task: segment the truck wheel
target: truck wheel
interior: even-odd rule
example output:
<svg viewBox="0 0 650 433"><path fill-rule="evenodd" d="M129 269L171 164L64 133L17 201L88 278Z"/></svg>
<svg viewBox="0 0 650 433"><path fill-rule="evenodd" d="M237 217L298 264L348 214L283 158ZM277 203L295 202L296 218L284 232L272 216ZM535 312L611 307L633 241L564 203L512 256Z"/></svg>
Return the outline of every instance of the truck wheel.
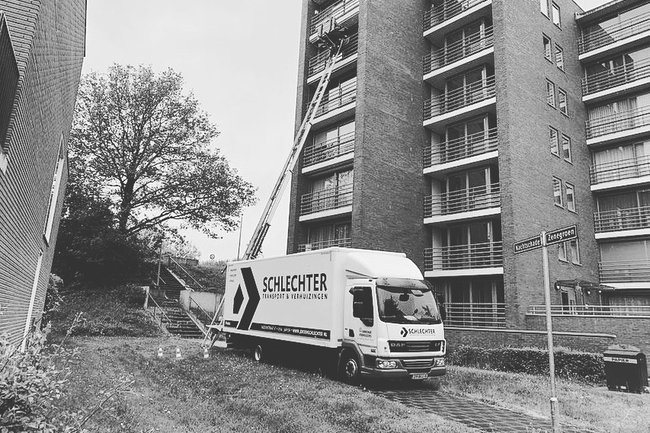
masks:
<svg viewBox="0 0 650 433"><path fill-rule="evenodd" d="M261 344L257 344L254 348L253 355L253 359L257 362L262 362L266 360L266 354L264 353L264 349L262 345Z"/></svg>
<svg viewBox="0 0 650 433"><path fill-rule="evenodd" d="M341 366L341 375L343 380L347 383L355 385L360 382L360 364L355 354L348 353L343 356L343 362Z"/></svg>

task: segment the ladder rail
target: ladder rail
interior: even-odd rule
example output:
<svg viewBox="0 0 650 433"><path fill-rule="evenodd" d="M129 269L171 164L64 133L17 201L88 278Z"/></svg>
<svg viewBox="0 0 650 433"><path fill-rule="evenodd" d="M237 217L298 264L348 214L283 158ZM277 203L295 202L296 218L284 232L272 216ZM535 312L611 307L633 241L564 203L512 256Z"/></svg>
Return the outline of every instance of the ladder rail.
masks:
<svg viewBox="0 0 650 433"><path fill-rule="evenodd" d="M251 239L244 254L243 260L253 259L257 257L261 250L262 244L270 226L270 222L279 204L283 191L294 168L298 157L303 148L310 131L314 119L324 96L336 63L346 39L343 39L336 48L335 54L330 57L328 64L318 84L315 94L308 107L306 114L296 135L293 146L273 189Z"/></svg>

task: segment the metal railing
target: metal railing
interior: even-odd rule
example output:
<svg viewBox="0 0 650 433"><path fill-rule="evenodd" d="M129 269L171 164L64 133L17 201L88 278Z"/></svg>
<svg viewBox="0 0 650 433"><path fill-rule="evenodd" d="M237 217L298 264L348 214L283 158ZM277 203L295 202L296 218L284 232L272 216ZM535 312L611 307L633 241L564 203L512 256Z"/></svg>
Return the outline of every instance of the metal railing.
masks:
<svg viewBox="0 0 650 433"><path fill-rule="evenodd" d="M205 290L204 286L195 279L184 267L173 258L169 256L169 259L170 263L174 265L173 267L178 270L179 270L185 274L192 282L194 286L195 287L190 287L192 288L201 290Z"/></svg>
<svg viewBox="0 0 650 433"><path fill-rule="evenodd" d="M495 77L491 76L486 79L477 81L466 85L461 88L456 89L428 100L424 101L424 120L428 120L435 116L443 114L477 103L495 96Z"/></svg>
<svg viewBox="0 0 650 433"><path fill-rule="evenodd" d="M353 188L352 184L349 184L306 194L301 197L300 211L300 215L304 215L322 211L335 209L347 206L352 204L352 198Z"/></svg>
<svg viewBox="0 0 650 433"><path fill-rule="evenodd" d="M650 77L650 59L643 60L618 66L612 69L588 76L582 79L582 91L584 96L597 92L633 82L642 79Z"/></svg>
<svg viewBox="0 0 650 433"><path fill-rule="evenodd" d="M594 165L590 167L590 180L592 185L607 182L633 178L650 175L650 156L639 157L631 158Z"/></svg>
<svg viewBox="0 0 650 433"><path fill-rule="evenodd" d="M599 233L603 232L629 230L637 229L650 228L650 206L630 208L598 212L594 213L595 232Z"/></svg>
<svg viewBox="0 0 650 433"><path fill-rule="evenodd" d="M485 30L445 46L445 48L435 49L429 54L423 57L423 62L424 74L428 74L434 70L445 66L470 56L494 45L493 32L493 27L489 26Z"/></svg>
<svg viewBox="0 0 650 433"><path fill-rule="evenodd" d="M333 4L314 15L311 20L310 31L310 36L318 32L321 25L325 24L331 19L335 20L341 17L359 7L359 0L343 0Z"/></svg>
<svg viewBox="0 0 650 433"><path fill-rule="evenodd" d="M551 305L551 314L555 316L568 316L611 317L650 317L650 306L605 305L592 306L590 305ZM545 315L545 305L530 305L526 314L533 315Z"/></svg>
<svg viewBox="0 0 650 433"><path fill-rule="evenodd" d="M190 295L189 300L189 308L191 312L195 314L196 318L205 325L209 325L212 321L214 315L211 315L201 307Z"/></svg>
<svg viewBox="0 0 650 433"><path fill-rule="evenodd" d="M592 119L586 121L586 134L588 139L608 134L622 131L638 127L650 125L650 106L645 106Z"/></svg>
<svg viewBox="0 0 650 433"><path fill-rule="evenodd" d="M314 242L303 244L298 245L298 252L302 252L316 250L333 247L351 247L351 238L339 238L341 239L336 239Z"/></svg>
<svg viewBox="0 0 650 433"><path fill-rule="evenodd" d="M440 143L435 145L429 146L424 149L424 167L430 167L435 165L463 159L493 151L498 149L497 128L495 127L488 130Z"/></svg>
<svg viewBox="0 0 650 433"><path fill-rule="evenodd" d="M582 30L582 33L579 39L579 54L583 54L589 51L597 49L629 37L636 35L645 31L650 30L650 12L648 12L607 27L603 27L595 25Z"/></svg>
<svg viewBox="0 0 650 433"><path fill-rule="evenodd" d="M319 107L316 111L315 117L321 116L329 112L355 101L356 97L357 84L356 79L329 90L324 96Z"/></svg>
<svg viewBox="0 0 650 433"><path fill-rule="evenodd" d="M426 196L424 203L424 214L425 218L440 215L446 215L496 207L500 206L500 186L498 182L492 184L479 186L451 192L442 193L435 196Z"/></svg>
<svg viewBox="0 0 650 433"><path fill-rule="evenodd" d="M441 270L453 270L498 267L503 266L503 246L501 241L493 242L464 245L458 245L443 247L426 248L424 254L424 265L426 271Z"/></svg>
<svg viewBox="0 0 650 433"><path fill-rule="evenodd" d="M620 261L604 261L599 263L599 277L601 283L612 283L639 282L650 281L650 260L622 260Z"/></svg>
<svg viewBox="0 0 650 433"><path fill-rule="evenodd" d="M505 303L447 303L444 305L446 312L446 318L444 322L446 326L489 328L503 328L506 326L505 315Z"/></svg>
<svg viewBox="0 0 650 433"><path fill-rule="evenodd" d="M167 315L164 310L149 293L148 295L148 304L150 309L152 309L152 313L154 317L154 319L158 321L160 325L167 323L172 323L172 321ZM153 307L150 305L153 304Z"/></svg>
<svg viewBox="0 0 650 433"><path fill-rule="evenodd" d="M310 58L308 66L308 78L323 71L331 54L329 50L325 50ZM342 48L339 56L336 60L336 63L340 62L357 54L358 48L358 35L356 34L351 36Z"/></svg>
<svg viewBox="0 0 650 433"><path fill-rule="evenodd" d="M303 165L305 167L329 160L333 159L340 156L354 152L355 138L355 131L351 132L320 143L311 143L304 148L303 155Z"/></svg>
<svg viewBox="0 0 650 433"><path fill-rule="evenodd" d="M440 7L433 6L424 13L424 32L435 26L460 14L466 10L478 4L485 2L487 0L450 0L444 2Z"/></svg>

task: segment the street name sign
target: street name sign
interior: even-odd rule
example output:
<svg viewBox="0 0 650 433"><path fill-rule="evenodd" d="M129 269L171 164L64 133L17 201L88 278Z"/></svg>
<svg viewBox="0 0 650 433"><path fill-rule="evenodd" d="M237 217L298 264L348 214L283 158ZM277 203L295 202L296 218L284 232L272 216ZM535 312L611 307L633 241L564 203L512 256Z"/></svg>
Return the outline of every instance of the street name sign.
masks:
<svg viewBox="0 0 650 433"><path fill-rule="evenodd" d="M537 236L524 240L514 243L514 253L520 253L530 251L542 247L541 236L537 235Z"/></svg>
<svg viewBox="0 0 650 433"><path fill-rule="evenodd" d="M577 238L577 227L575 225L551 231L546 233L546 244L549 245L559 243Z"/></svg>

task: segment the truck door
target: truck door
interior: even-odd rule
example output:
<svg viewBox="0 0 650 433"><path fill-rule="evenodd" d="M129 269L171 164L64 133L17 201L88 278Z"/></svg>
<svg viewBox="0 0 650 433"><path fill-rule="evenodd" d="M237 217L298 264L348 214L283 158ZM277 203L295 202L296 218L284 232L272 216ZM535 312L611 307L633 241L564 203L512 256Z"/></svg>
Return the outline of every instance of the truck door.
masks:
<svg viewBox="0 0 650 433"><path fill-rule="evenodd" d="M357 343L364 354L370 354L376 350L376 336L375 325L378 319L375 317L374 298L374 287L366 283L366 285L353 284L349 284L345 296L346 296L344 322L344 339L349 341L351 340Z"/></svg>

